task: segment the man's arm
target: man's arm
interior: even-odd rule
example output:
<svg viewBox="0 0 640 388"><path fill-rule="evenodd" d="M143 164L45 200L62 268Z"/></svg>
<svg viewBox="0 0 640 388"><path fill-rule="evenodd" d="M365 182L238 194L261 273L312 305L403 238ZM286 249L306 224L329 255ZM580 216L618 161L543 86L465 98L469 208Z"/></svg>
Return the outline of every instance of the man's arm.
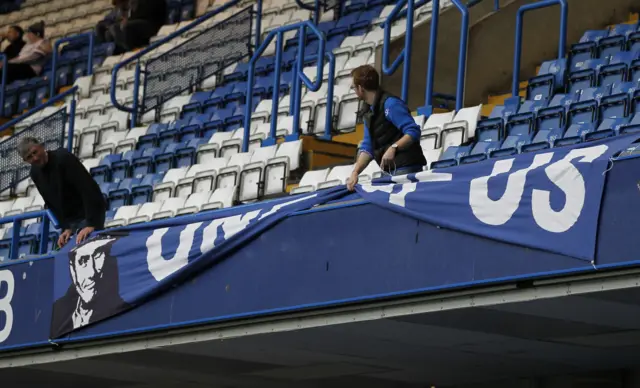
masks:
<svg viewBox="0 0 640 388"><path fill-rule="evenodd" d="M385 116L394 126L403 132L404 136L396 142L399 149L404 149L414 142L419 142L421 134L421 130L420 128L411 115L406 105L402 100L395 98L390 98L385 101Z"/></svg>
<svg viewBox="0 0 640 388"><path fill-rule="evenodd" d="M69 229L69 224L62 216L62 214L57 214L51 206L49 202L46 197L42 193L41 184L41 180L40 176L36 175L31 171L30 176L36 188L42 197L45 204L45 209L48 209L55 217L58 222L58 227L63 230Z"/></svg>
<svg viewBox="0 0 640 388"><path fill-rule="evenodd" d="M79 160L72 154L65 152L64 163L66 175L69 183L76 187L82 198L86 220L89 226L96 228L100 228L104 226L106 208L102 194L96 188L96 184L92 177Z"/></svg>
<svg viewBox="0 0 640 388"><path fill-rule="evenodd" d="M347 186L348 190L353 191L358 181L358 177L361 172L366 168L373 158L374 151L368 128L364 124L364 133L363 140L361 141L359 146L357 159L352 173L350 177L347 181Z"/></svg>

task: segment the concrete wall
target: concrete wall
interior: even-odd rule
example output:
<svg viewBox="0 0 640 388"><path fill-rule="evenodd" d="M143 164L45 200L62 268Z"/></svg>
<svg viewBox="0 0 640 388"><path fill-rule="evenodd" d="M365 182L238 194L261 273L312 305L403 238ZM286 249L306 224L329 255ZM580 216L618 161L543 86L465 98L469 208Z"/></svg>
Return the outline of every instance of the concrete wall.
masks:
<svg viewBox="0 0 640 388"><path fill-rule="evenodd" d="M470 9L471 26L469 31L465 102L467 106L485 101L488 94L509 93L511 86L516 15L519 7L537 0L502 0L500 12L493 12L493 1L485 1ZM535 75L535 67L545 60L558 57L559 7L555 6L530 12L525 16L521 73L521 81ZM607 25L627 21L630 11L638 9L640 3L636 0L569 0L569 22L567 48L573 43L577 42L585 30L602 28ZM455 95L461 18L457 9L453 7L441 12L440 19L437 52L435 92ZM414 27L409 98L409 104L412 109L424 105L430 30L430 20ZM393 93L400 94L402 71L402 66L395 74L383 77L382 85ZM390 58L394 59L404 47L404 35L391 42ZM381 69L382 51L380 46L376 53L376 68Z"/></svg>

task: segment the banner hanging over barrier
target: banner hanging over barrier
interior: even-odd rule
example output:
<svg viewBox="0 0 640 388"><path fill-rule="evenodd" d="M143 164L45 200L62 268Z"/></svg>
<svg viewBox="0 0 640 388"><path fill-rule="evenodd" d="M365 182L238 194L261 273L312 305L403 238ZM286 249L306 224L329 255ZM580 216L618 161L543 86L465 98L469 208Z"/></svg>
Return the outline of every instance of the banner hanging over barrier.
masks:
<svg viewBox="0 0 640 388"><path fill-rule="evenodd" d="M581 260L593 260L600 209L607 167L612 156L636 140L638 136L617 138L532 154L526 154L438 171L426 172L378 181L372 184L358 186L358 192L362 199L425 222L487 238L561 254ZM103 232L77 247L66 247L55 257L54 300L50 336L54 339L91 324L111 317L153 299L164 291L202 273L237 250L262 237L262 233L290 215L350 195L343 186L314 193L220 211L163 221L150 227L144 224Z"/></svg>

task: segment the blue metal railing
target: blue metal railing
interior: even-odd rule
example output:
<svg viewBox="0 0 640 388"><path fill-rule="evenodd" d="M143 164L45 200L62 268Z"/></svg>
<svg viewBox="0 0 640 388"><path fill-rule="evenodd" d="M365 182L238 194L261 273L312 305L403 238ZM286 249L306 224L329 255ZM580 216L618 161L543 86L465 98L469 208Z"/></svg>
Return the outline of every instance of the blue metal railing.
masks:
<svg viewBox="0 0 640 388"><path fill-rule="evenodd" d="M423 0L416 2L413 0L400 0L391 12L383 24L384 30L384 36L382 58L382 71L384 75L391 75L397 70L401 63L403 63L403 74L401 92L401 98L406 102L408 98L409 80L409 75L412 52L412 38L413 32L414 10L419 7L427 3L432 0ZM401 52L389 67L389 49L391 38L391 28L394 20L402 14L406 14L406 22L405 45ZM403 10L406 4L406 11Z"/></svg>
<svg viewBox="0 0 640 388"><path fill-rule="evenodd" d="M163 38L150 44L145 48L122 62L115 65L112 71L110 98L113 106L120 110L131 113L131 127L135 127L137 123L137 119L139 102L139 93L141 69L141 64L140 59L145 55L172 40L191 30L217 15L239 4L243 0L232 0L200 17L195 20L186 26ZM139 61L136 65L134 82L133 101L132 107L128 107L121 104L117 101L116 94L116 90L117 76L120 69L135 61ZM260 45L261 35L262 0L257 0L255 43L256 47Z"/></svg>
<svg viewBox="0 0 640 388"><path fill-rule="evenodd" d="M332 52L325 53L326 37L310 20L296 24L286 25L271 31L253 55L249 62L244 123L244 136L242 146L242 152L247 152L249 143L253 100L253 88L255 77L255 69L256 63L271 42L276 38L276 51L274 81L272 95L272 107L270 136L267 142L263 142L263 146L276 141L277 116L279 101L280 82L284 33L298 29L298 51L295 74L293 78L293 87L291 92L290 103L293 108L292 114L294 119L293 124L294 136L299 136L300 126L300 115L302 83L311 91L318 91L322 85L324 58L328 58L330 66L330 73L328 83L327 109L325 133L330 135L333 106L333 88L335 68L335 58ZM319 45L316 57L317 78L315 84L303 73L304 55L307 27L318 36Z"/></svg>
<svg viewBox="0 0 640 388"><path fill-rule="evenodd" d="M6 79L7 75L7 71L2 70L2 74L0 88L0 112L1 112L0 116L4 116L5 108L4 104L5 104ZM2 64L2 69L6 69L7 67L7 58L5 54L4 53L0 53L0 60Z"/></svg>
<svg viewBox="0 0 640 388"><path fill-rule="evenodd" d="M39 111L63 101L65 99L69 96L77 94L78 89L77 85L73 87L62 93L50 99L46 102L11 120L0 126L0 133L14 126L26 118L31 116ZM69 133L73 135L73 130L75 111L75 98L71 102L68 114L69 116Z"/></svg>
<svg viewBox="0 0 640 388"><path fill-rule="evenodd" d="M20 243L20 238L21 224L23 220L38 218L41 218L39 246L38 253L43 254L48 253L50 222L56 227L58 226L58 222L52 213L48 210L41 210L0 218L0 225L3 224L11 223L13 227L11 239L10 260L14 260L18 259Z"/></svg>
<svg viewBox="0 0 640 388"><path fill-rule="evenodd" d="M522 48L523 20L524 14L529 11L549 7L555 5L560 5L561 16L560 17L560 28L559 39L558 58L561 59L565 57L566 49L568 10L568 5L566 0L545 0L520 7L517 14L516 25L515 47L514 52L513 78L512 83L512 95L511 99L519 98L519 84Z"/></svg>
<svg viewBox="0 0 640 388"><path fill-rule="evenodd" d="M93 74L93 63L94 43L95 35L91 32L76 35L58 40L56 42L53 49L52 62L52 70L50 84L49 96L51 97L55 95L57 83L57 64L59 53L59 48L62 44L88 39L89 47L87 58L87 75Z"/></svg>

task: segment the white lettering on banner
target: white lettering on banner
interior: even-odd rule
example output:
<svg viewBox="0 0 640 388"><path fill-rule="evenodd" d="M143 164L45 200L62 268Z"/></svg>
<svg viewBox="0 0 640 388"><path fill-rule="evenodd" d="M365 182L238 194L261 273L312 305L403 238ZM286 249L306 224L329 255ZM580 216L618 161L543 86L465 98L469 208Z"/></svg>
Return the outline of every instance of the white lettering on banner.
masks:
<svg viewBox="0 0 640 388"><path fill-rule="evenodd" d="M416 191L417 187L417 183L452 181L452 174L448 173L438 173L431 171L424 171L415 174L415 179L419 182L413 182L408 179L407 176L395 176L391 178L394 183L378 185L371 184L361 185L361 187L365 192L372 193L379 191L384 192L389 194L389 203L399 206L404 207L406 206L405 198L408 194ZM394 187L399 184L402 185L400 191L396 193L393 193Z"/></svg>
<svg viewBox="0 0 640 388"><path fill-rule="evenodd" d="M224 239L227 239L246 228L252 220L258 216L261 210L254 210L246 213L214 220L207 226L204 228L201 246L201 252L203 253L207 252L215 247L215 242L218 236L218 228L221 224L224 235Z"/></svg>
<svg viewBox="0 0 640 388"><path fill-rule="evenodd" d="M166 260L162 255L162 238L170 228L161 228L154 230L152 234L146 241L147 253L147 262L148 268L153 277L159 282L188 264L188 256L193 244L194 236L196 231L202 224L202 222L196 222L198 223L188 224L180 234L180 241L174 256Z"/></svg>
<svg viewBox="0 0 640 388"><path fill-rule="evenodd" d="M527 173L550 162L554 153L536 154L531 165L527 168L519 170L509 175L505 191L503 195L497 200L490 199L488 193L489 189L488 184L489 179L498 175L508 173L512 167L514 159L499 160L494 163L493 170L489 176L485 176L471 180L470 187L470 195L469 202L474 215L481 221L487 224L496 226L505 224L513 215L519 206L523 194Z"/></svg>
<svg viewBox="0 0 640 388"><path fill-rule="evenodd" d="M584 178L571 162L576 159L583 163L591 163L606 152L608 148L605 144L592 147L571 150L563 159L546 166L545 172L550 181L564 192L566 199L564 207L558 211L553 210L550 205L550 191L534 189L532 193L532 210L533 218L540 227L550 232L559 233L566 231L575 224L583 208L586 194ZM502 225L509 221L520 205L526 182L527 174L531 171L550 163L554 153L537 154L529 167L514 172L509 175L505 192L498 200L492 200L488 195L488 182L490 178L507 173L511 170L514 159L495 161L491 175L477 178L471 180L469 202L474 215L481 221L487 224L497 226Z"/></svg>
<svg viewBox="0 0 640 388"><path fill-rule="evenodd" d="M546 167L545 172L550 180L564 192L566 198L564 207L557 212L550 207L550 191L534 189L532 193L532 202L533 216L537 224L544 229L551 232L560 233L565 232L577 222L583 208L586 195L585 181L579 171L571 162L576 159L581 163L591 163L606 152L608 148L605 144L593 147L571 150L563 159Z"/></svg>
<svg viewBox="0 0 640 388"><path fill-rule="evenodd" d="M15 280L12 272L8 270L4 270L0 272L0 290L2 287L2 283L6 284L7 288L6 294L0 301L0 315L5 315L5 321L4 326L0 330L0 344L7 340L11 333L13 324L13 310L11 304L15 288Z"/></svg>

